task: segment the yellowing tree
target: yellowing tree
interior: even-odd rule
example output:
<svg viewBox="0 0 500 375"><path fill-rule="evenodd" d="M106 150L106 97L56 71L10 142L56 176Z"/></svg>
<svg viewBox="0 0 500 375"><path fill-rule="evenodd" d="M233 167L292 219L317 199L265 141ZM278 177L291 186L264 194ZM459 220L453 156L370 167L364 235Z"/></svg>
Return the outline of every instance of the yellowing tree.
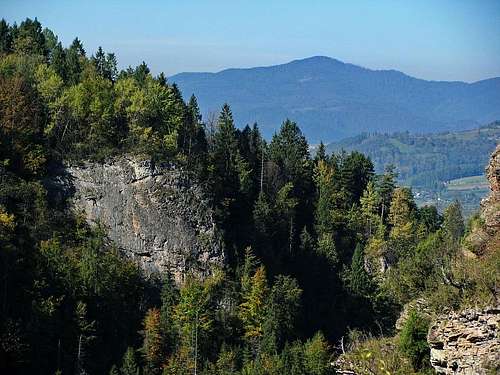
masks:
<svg viewBox="0 0 500 375"><path fill-rule="evenodd" d="M163 359L163 340L160 328L160 310L156 308L153 308L148 310L143 322L143 340L142 353L149 371L152 374L157 374L160 370L160 365Z"/></svg>
<svg viewBox="0 0 500 375"><path fill-rule="evenodd" d="M265 320L266 301L268 296L269 291L264 266L260 266L256 271L251 280L251 286L242 296L243 301L239 307L239 316L242 321L245 332L245 337L254 342L263 336L263 324Z"/></svg>

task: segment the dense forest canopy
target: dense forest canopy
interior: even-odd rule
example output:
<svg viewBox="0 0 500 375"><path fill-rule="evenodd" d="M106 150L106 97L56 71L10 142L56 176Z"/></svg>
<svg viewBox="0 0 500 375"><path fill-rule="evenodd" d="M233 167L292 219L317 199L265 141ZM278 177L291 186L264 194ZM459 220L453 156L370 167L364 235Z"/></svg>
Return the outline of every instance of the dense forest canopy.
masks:
<svg viewBox="0 0 500 375"><path fill-rule="evenodd" d="M393 164L397 168L399 180L402 184L419 188L442 189L447 181L463 177L484 175L484 169L487 164L489 156L493 151L500 139L500 122L495 122L475 129L457 132L449 132L437 134L413 134L406 132L389 134L377 133L371 134L367 133L327 145L327 151L332 152L338 152L343 149L347 151L356 150L369 156L374 163L376 172L381 172L387 164Z"/></svg>
<svg viewBox="0 0 500 375"><path fill-rule="evenodd" d="M464 304L477 296L489 300L487 268L465 275L457 271L458 246L465 229L458 203L450 206L441 217L434 207L417 208L410 190L397 186L392 168L375 175L372 161L357 151L327 154L323 145L312 158L307 141L296 123L287 119L268 143L255 125L236 130L229 105L224 105L217 120L203 122L195 96L185 103L177 86L169 84L163 74L153 77L146 63L118 71L116 56L101 49L90 54L78 38L64 47L55 34L35 20L27 19L18 25L0 24L0 372L11 374L315 374L333 374L331 363L344 346L354 349L352 360L365 367L373 361L360 346L367 335L392 335L395 317L404 303L425 294L436 309ZM168 274L145 279L136 265L122 257L101 226L88 227L84 218L51 201L45 183L57 165L91 160L98 162L125 154L175 166L206 189L224 237L227 265L204 280L187 274L183 285L175 285ZM383 370L408 374L428 371L428 348L422 335L428 322L416 314L407 324L400 338L393 338L395 356ZM370 352L385 359L380 347ZM460 284L443 282L443 278L453 280L459 278Z"/></svg>

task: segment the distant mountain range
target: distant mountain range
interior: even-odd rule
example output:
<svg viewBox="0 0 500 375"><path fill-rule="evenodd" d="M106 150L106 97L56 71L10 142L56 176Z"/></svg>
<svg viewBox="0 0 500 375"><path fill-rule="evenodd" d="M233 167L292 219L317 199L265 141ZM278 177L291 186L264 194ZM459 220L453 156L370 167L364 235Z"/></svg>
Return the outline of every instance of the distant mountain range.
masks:
<svg viewBox="0 0 500 375"><path fill-rule="evenodd" d="M197 96L203 114L219 111L223 103L228 102L231 106L237 125L241 127L249 123L257 122L266 137L270 137L279 127L284 119L289 118L297 122L311 143L321 140L328 142L359 134L363 132L380 132L409 131L415 133L439 132L468 129L500 119L500 77L470 83L441 81L428 81L415 78L394 70L371 70L327 57L312 57L280 65L243 69L229 69L216 73L180 73L169 78L170 82L178 85L186 99L193 93Z"/></svg>

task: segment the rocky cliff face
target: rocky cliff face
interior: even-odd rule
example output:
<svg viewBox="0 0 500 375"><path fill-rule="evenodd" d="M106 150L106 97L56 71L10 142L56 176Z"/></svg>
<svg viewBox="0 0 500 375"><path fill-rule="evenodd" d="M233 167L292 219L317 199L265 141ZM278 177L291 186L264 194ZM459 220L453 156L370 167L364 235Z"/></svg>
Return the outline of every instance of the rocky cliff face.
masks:
<svg viewBox="0 0 500 375"><path fill-rule="evenodd" d="M459 374L468 375L494 373L494 367L500 363L500 307L496 308L488 308L481 310L470 309L457 313L453 313L437 319L430 328L428 336L428 342L431 349L431 363L438 374Z"/></svg>
<svg viewBox="0 0 500 375"><path fill-rule="evenodd" d="M107 229L108 236L125 256L131 258L138 263L147 275L170 271L177 282L181 282L186 273L191 272L201 275L208 275L215 266L221 266L225 263L221 239L217 232L210 208L200 187L187 179L184 173L171 167L157 166L148 161L142 161L126 158L121 158L104 164L88 163L81 166L66 167L65 177L60 177L59 183L64 185L64 191L70 192L71 207L76 211L83 212L88 222L92 224L99 222Z"/></svg>
<svg viewBox="0 0 500 375"><path fill-rule="evenodd" d="M500 358L500 305L483 309L469 309L456 313L445 314L436 318L430 328L428 335L428 342L431 349L431 363L438 374L492 374L499 370ZM500 251L500 144L493 153L487 169L487 175L491 188L491 194L481 202L480 223L467 238L468 248L479 257L490 256L496 252Z"/></svg>
<svg viewBox="0 0 500 375"><path fill-rule="evenodd" d="M489 165L487 169L487 177L490 184L491 191L490 195L481 202L481 215L485 222L486 230L490 236L497 236L500 232L500 144L499 144L491 157Z"/></svg>
<svg viewBox="0 0 500 375"><path fill-rule="evenodd" d="M467 241L470 247L475 253L480 255L486 252L500 250L500 145L498 145L491 157L490 162L486 170L487 177L490 184L491 191L488 197L482 200L481 205L480 217L482 222L482 226L477 228L468 236Z"/></svg>

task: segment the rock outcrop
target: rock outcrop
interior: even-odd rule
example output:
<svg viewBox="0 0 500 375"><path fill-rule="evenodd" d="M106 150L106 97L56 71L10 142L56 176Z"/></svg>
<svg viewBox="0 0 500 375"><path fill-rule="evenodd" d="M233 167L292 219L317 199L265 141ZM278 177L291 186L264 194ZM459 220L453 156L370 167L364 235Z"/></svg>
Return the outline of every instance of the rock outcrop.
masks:
<svg viewBox="0 0 500 375"><path fill-rule="evenodd" d="M481 221L481 226L477 227L466 239L470 249L476 254L480 255L490 251L494 251L500 249L500 145L498 145L491 157L490 162L486 170L486 174L489 182L491 191L488 197L484 198L481 203L480 217Z"/></svg>
<svg viewBox="0 0 500 375"><path fill-rule="evenodd" d="M451 374L472 375L493 373L495 366L500 363L500 307L486 308L482 310L468 309L458 313L454 313L440 317L435 322L430 328L428 335L428 342L431 349L431 363L438 374Z"/></svg>
<svg viewBox="0 0 500 375"><path fill-rule="evenodd" d="M485 223L486 231L492 236L500 234L500 145L498 145L491 157L489 165L487 169L487 176L490 186L491 191L490 195L481 202L481 215Z"/></svg>
<svg viewBox="0 0 500 375"><path fill-rule="evenodd" d="M91 163L66 168L64 177L59 176L59 184L70 197L71 207L78 212L83 212L88 222L92 224L99 222L106 228L109 237L123 254L137 262L147 275L170 271L177 282L181 282L185 275L190 272L203 276L210 274L214 266L219 267L224 264L223 246L212 216L212 212L200 186L188 179L185 173L168 166L156 166L149 161L141 161L130 158L120 158L103 164Z"/></svg>
<svg viewBox="0 0 500 375"><path fill-rule="evenodd" d="M395 324L396 331L401 331L408 320L411 311L413 310L417 311L423 317L430 319L432 315L431 311L425 298L418 298L411 301L404 305L402 310Z"/></svg>
<svg viewBox="0 0 500 375"><path fill-rule="evenodd" d="M429 329L428 342L431 349L431 363L438 374L490 374L500 370L500 352L500 304L496 306L482 309L467 309L460 312L445 314L437 317ZM481 202L480 220L466 239L467 248L466 252L472 251L479 259L493 255L500 250L500 144L492 155L487 170L487 175L491 189L490 195Z"/></svg>

